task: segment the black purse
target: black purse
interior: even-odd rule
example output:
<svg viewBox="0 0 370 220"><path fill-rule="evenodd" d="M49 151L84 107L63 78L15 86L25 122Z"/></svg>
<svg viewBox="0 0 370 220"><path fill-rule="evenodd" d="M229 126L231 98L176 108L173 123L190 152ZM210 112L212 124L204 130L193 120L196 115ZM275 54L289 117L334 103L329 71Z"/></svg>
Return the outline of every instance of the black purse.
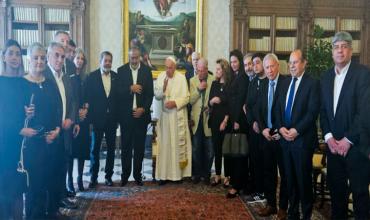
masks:
<svg viewBox="0 0 370 220"><path fill-rule="evenodd" d="M239 157L247 156L249 152L249 146L247 140L246 134L242 133L231 132L231 133L226 133L223 141L222 150L224 156Z"/></svg>

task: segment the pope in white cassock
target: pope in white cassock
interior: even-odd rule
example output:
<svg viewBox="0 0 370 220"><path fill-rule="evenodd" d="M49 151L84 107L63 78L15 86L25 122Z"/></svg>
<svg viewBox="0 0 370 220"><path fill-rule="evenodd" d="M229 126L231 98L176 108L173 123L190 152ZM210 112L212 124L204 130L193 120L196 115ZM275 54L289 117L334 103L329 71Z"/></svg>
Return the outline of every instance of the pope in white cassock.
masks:
<svg viewBox="0 0 370 220"><path fill-rule="evenodd" d="M176 62L174 58L168 57L165 62L166 70L159 75L155 83L155 99L162 101L162 112L156 128L157 132L158 152L156 163L156 169L155 174L157 179L161 180L162 184L166 180L176 181L180 180L184 177L191 177L191 166L192 162L191 147L191 140L188 125L187 109L186 106L189 101L189 92L185 76L183 74L176 72Z"/></svg>

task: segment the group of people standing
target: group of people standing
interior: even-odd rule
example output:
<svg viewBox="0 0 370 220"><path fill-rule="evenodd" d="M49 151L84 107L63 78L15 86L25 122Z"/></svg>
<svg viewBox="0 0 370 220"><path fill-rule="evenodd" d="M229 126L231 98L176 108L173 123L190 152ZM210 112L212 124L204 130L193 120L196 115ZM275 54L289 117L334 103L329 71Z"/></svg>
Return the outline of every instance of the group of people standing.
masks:
<svg viewBox="0 0 370 220"><path fill-rule="evenodd" d="M157 129L159 150L157 160L156 173L160 180L160 184L166 184L165 180L180 181L185 177L192 177L193 183L197 184L202 180L206 183L215 186L221 183L222 160L224 167L224 176L223 185L229 188L226 198L236 198L241 192L247 195L250 202L266 200L266 205L257 211L260 216L269 216L277 213L277 219L311 219L314 197L312 175L312 159L314 151L318 146L318 120L327 146L327 179L331 200L331 219L348 219L348 197L352 194L355 219L369 219L369 184L370 180L369 119L367 115L370 97L370 73L368 68L352 61L352 36L346 32L337 32L332 40L332 56L335 66L323 73L320 81L311 77L310 73L306 72L307 61L304 51L297 49L291 52L289 59L289 74L279 73L279 60L275 54L243 54L238 50L230 51L229 62L223 58L216 61L216 71L214 75L208 71L207 60L199 57L196 52L192 54L192 65L184 76L174 71L176 63L171 57L166 60L166 71L159 75L154 86L156 100L160 100L162 107ZM245 156L237 156L223 155L222 148L225 135L231 133L245 133L249 144L249 154ZM213 160L216 168L215 178L210 179ZM279 202L276 195L278 185L279 189ZM188 119L188 126L184 125Z"/></svg>
<svg viewBox="0 0 370 220"><path fill-rule="evenodd" d="M70 50L70 37L67 32L58 31L47 49L39 43L34 43L29 46L27 53L27 61L30 65L29 71L25 75L20 44L13 40L8 40L2 52L0 86L3 97L0 102L0 187L2 192L0 196L0 219L23 219L23 193L25 197L26 219L60 218L59 208L75 209L79 207L72 198L75 194L72 171L74 159L78 159L78 169L77 185L80 192L85 190L82 178L85 160L91 160L89 188L96 188L99 168L101 142L105 135L108 151L105 169L105 185L113 186L112 178L116 144L116 129L120 124L122 133L122 186L126 184L131 173L131 162L134 157L134 176L137 184L142 185L141 168L144 152L146 129L150 120L150 108L153 97L153 79L149 68L140 63L140 51L137 47L130 50L130 63L119 69L118 74L111 70L113 56L108 50L100 53L99 68L89 74L85 73L86 57L83 49Z"/></svg>
<svg viewBox="0 0 370 220"><path fill-rule="evenodd" d="M333 219L346 219L349 193L353 195L355 219L368 219L370 168L370 118L366 115L370 108L370 71L362 65L351 62L352 50L352 36L346 32L338 32L332 39L334 67L323 73L321 81L312 78L305 70L307 62L304 52L298 49L291 52L289 60L289 74L279 73L279 60L275 54L243 54L238 50L231 50L229 60L217 59L215 74L208 70L208 61L195 52L184 76L176 70L176 60L169 56L165 61L165 69L154 82L150 68L140 61L140 49L135 47L129 49L129 62L118 68L117 73L112 70L113 54L105 50L99 56L99 68L89 74L85 73L86 58L82 49L71 50L69 33L59 30L46 52L43 45L34 42L28 49L27 54L30 71L25 76L21 56L21 48L15 40L8 40L2 53L0 80L0 180L0 219L22 218L23 192L26 196L26 217L30 219L59 217L59 207L78 208L69 198L75 195L72 173L74 157L78 159L78 170L77 185L80 192L84 190L82 176L85 160L91 160L89 188L94 189L98 184L101 143L104 136L108 147L105 169L105 185L114 186L112 179L116 145L116 129L120 125L122 149L121 153L122 165L121 186L125 186L132 172L137 185L142 186L142 165L147 128L151 120L151 107L154 97L160 105L160 114L156 128L158 147L155 176L161 186L169 181L180 182L188 176L195 185L202 181L207 185L216 186L220 184L229 189L225 197L232 199L243 193L249 195L248 199L252 202L266 199L266 206L257 211L260 216L277 215L278 219L311 219L313 203L312 170L312 154L318 145L317 120L320 114L320 126L328 147L327 152L328 185L330 191ZM236 157L223 155L222 148L224 137L230 133L246 134L250 154ZM277 199L278 176L280 176L279 203ZM214 162L216 172L211 179L211 169ZM224 178L222 182L222 164L224 168Z"/></svg>

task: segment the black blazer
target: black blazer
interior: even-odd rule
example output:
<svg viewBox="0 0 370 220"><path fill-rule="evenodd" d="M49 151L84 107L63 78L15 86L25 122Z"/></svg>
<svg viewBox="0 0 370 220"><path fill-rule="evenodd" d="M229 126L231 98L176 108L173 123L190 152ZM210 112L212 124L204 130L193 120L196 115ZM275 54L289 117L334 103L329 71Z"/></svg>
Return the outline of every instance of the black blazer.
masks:
<svg viewBox="0 0 370 220"><path fill-rule="evenodd" d="M131 71L129 63L128 63L118 68L117 73L118 71L119 96L118 97L119 119L120 123L128 123L132 115L132 110L134 95L129 88L133 85L132 71ZM145 121L145 123L149 123L151 120L151 110L150 110L152 103L154 94L153 85L153 81L151 69L142 63L140 63L140 67L138 71L137 80L136 84L141 85L143 89L141 94L136 94L136 101L137 107L142 107L146 111L142 117Z"/></svg>
<svg viewBox="0 0 370 220"><path fill-rule="evenodd" d="M247 94L249 82L247 75L243 72L235 76L230 85L228 96L227 98L229 102L228 101L229 123L228 123L232 128L235 121L239 124L241 133L242 132L247 132L247 119L243 109L244 102L247 96Z"/></svg>
<svg viewBox="0 0 370 220"><path fill-rule="evenodd" d="M263 80L262 82L261 80L260 90L259 88L258 96L255 113L258 124L261 131L267 128L267 124L268 104L269 82L269 80ZM276 112L275 107L276 109L277 103L278 98L279 100L279 93L281 92L281 88L284 82L287 78L287 77L280 74L279 73L279 77L275 86L275 90L274 94L272 107L271 112L271 121L273 125L275 121L275 116L274 112ZM275 129L274 126L273 129Z"/></svg>
<svg viewBox="0 0 370 220"><path fill-rule="evenodd" d="M71 80L69 75L64 74L62 78L63 83L64 85L66 97L66 119L70 119L74 122L76 121L78 114L78 104L76 99L75 98L75 92L73 88ZM57 84L54 77L52 72L48 65L47 64L45 71L45 77L51 81L55 90L56 90L56 94L58 94L57 99L57 110L56 114L57 114L59 119L61 120L62 119L63 109L62 101ZM62 121L60 121L60 125L62 125Z"/></svg>
<svg viewBox="0 0 370 220"><path fill-rule="evenodd" d="M113 128L117 128L117 96L118 92L117 75L114 71L110 71L111 81L111 89L108 97L106 96L103 83L100 68L89 74L86 80L85 85L85 95L86 101L89 105L88 113L88 119L93 125L95 129L103 129L108 127Z"/></svg>
<svg viewBox="0 0 370 220"><path fill-rule="evenodd" d="M361 100L366 89L369 85L370 79L369 80L370 74L369 69L362 65L356 64L352 62L349 68L342 87L338 102L335 116L334 117L333 100L335 72L334 68L332 68L323 75L321 79L321 106L320 117L321 127L324 135L330 132L333 134L334 138L338 140L345 137L355 145L358 145L359 141L359 127L360 122L359 115L361 107Z"/></svg>
<svg viewBox="0 0 370 220"><path fill-rule="evenodd" d="M366 157L370 159L370 114L369 116L370 108L370 87L368 87L363 97L361 106L360 115L360 150Z"/></svg>
<svg viewBox="0 0 370 220"><path fill-rule="evenodd" d="M295 96L291 114L291 125L292 126L288 127L285 122L285 110L286 104L287 94L292 78L288 77L283 83L279 92L279 98L275 114L276 120L273 126L279 130L280 128L285 127L288 129L295 128L299 134L294 141L294 145L306 148L310 147L312 149L318 146L317 132L316 119L317 121L320 106L319 87L319 81L314 79L306 72L302 77L301 81ZM282 144L286 142L283 137L281 140Z"/></svg>
<svg viewBox="0 0 370 220"><path fill-rule="evenodd" d="M221 84L219 80L214 80L212 83L209 95L208 108L209 106L209 115L208 124L209 128L214 129L219 129L219 127L224 118L228 113L228 88L229 85L225 85ZM215 97L219 97L222 103L218 104L214 104L212 107L210 104L210 100Z"/></svg>
<svg viewBox="0 0 370 220"><path fill-rule="evenodd" d="M252 81L249 81L249 79L247 76L247 80L249 84L248 89L247 95L245 101L245 105L247 110L246 114L247 118L247 121L250 126L252 126L253 122L256 121L257 121L257 117L256 112L258 111L257 108L257 102L259 98L259 93L260 85L269 80L266 77L262 79L261 79L257 76L255 77L254 77Z"/></svg>
<svg viewBox="0 0 370 220"><path fill-rule="evenodd" d="M66 75L70 76L76 73L76 67L74 63L70 60L69 59L65 59L65 66L64 64L62 70Z"/></svg>

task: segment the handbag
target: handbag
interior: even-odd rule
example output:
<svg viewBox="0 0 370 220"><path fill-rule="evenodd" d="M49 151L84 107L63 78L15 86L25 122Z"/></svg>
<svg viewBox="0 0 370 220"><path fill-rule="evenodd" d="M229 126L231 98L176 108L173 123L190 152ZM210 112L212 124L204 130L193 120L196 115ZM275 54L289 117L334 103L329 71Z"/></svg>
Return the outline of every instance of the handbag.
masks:
<svg viewBox="0 0 370 220"><path fill-rule="evenodd" d="M224 156L239 157L247 156L249 151L249 148L247 140L246 134L242 133L238 133L232 132L225 134L225 135L222 146L222 151Z"/></svg>

